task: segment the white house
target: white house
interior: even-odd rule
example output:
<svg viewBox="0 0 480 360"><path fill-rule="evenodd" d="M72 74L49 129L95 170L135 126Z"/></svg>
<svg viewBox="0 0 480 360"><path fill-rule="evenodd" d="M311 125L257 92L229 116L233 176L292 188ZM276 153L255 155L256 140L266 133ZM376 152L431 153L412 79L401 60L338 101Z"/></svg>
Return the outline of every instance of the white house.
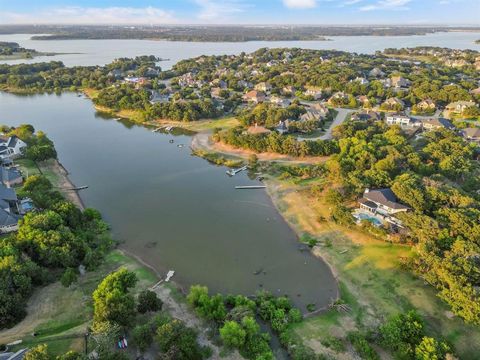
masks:
<svg viewBox="0 0 480 360"><path fill-rule="evenodd" d="M9 158L14 158L22 155L22 151L27 147L27 144L14 135L6 139L0 139L0 159Z"/></svg>
<svg viewBox="0 0 480 360"><path fill-rule="evenodd" d="M377 213L381 214L385 216L389 216L401 212L406 212L411 209L407 206L397 202L397 198L390 188L383 188L385 189L370 190L366 189L363 196L359 201L361 209L368 211L372 213Z"/></svg>
<svg viewBox="0 0 480 360"><path fill-rule="evenodd" d="M411 127L420 126L421 124L416 121L408 116L401 114L391 114L386 117L386 123L389 125L398 125L402 127Z"/></svg>

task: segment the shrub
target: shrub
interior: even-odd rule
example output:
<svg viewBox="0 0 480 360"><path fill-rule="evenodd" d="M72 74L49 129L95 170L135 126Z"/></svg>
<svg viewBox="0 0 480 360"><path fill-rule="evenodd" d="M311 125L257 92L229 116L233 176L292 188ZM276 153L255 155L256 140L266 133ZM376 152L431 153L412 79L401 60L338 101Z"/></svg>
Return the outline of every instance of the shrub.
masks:
<svg viewBox="0 0 480 360"><path fill-rule="evenodd" d="M161 310L163 303L161 299L159 299L155 293L149 290L144 290L139 294L138 298L137 311L142 314L147 312L150 311L157 311Z"/></svg>

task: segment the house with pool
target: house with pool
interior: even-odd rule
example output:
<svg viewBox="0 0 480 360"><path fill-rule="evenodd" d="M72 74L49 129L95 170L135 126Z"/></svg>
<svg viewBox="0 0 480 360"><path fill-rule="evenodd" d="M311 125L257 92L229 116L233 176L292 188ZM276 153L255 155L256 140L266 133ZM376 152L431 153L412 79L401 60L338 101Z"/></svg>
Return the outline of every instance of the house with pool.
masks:
<svg viewBox="0 0 480 360"><path fill-rule="evenodd" d="M372 190L367 188L364 192L363 197L359 201L359 207L353 212L353 216L357 219L357 223L360 223L363 219L369 221L376 226L381 226L387 223L396 228L403 228L401 221L396 216L398 213L410 211L409 207L399 202L391 189L387 188Z"/></svg>

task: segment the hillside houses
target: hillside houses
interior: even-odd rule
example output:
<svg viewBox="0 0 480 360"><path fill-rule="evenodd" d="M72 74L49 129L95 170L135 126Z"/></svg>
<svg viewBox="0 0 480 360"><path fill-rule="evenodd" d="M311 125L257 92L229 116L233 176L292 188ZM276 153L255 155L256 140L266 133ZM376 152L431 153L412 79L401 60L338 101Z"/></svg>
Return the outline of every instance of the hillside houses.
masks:
<svg viewBox="0 0 480 360"><path fill-rule="evenodd" d="M436 107L436 105L434 101L430 99L426 99L421 101L415 105L414 106L415 111L420 113L433 112L435 111Z"/></svg>
<svg viewBox="0 0 480 360"><path fill-rule="evenodd" d="M272 86L268 83L266 82L262 82L256 85L255 86L255 90L267 93L268 91L269 93L272 89Z"/></svg>
<svg viewBox="0 0 480 360"><path fill-rule="evenodd" d="M266 96L264 92L255 90L252 90L243 95L243 100L247 102L251 102L256 104L264 102L266 98Z"/></svg>
<svg viewBox="0 0 480 360"><path fill-rule="evenodd" d="M395 97L391 97L393 98L389 98L384 102L382 103L381 108L385 110L395 111L399 111L404 109L405 105L405 103L401 100Z"/></svg>
<svg viewBox="0 0 480 360"><path fill-rule="evenodd" d="M304 95L308 98L310 98L316 101L322 98L322 92L321 90L313 89L307 89L304 93Z"/></svg>

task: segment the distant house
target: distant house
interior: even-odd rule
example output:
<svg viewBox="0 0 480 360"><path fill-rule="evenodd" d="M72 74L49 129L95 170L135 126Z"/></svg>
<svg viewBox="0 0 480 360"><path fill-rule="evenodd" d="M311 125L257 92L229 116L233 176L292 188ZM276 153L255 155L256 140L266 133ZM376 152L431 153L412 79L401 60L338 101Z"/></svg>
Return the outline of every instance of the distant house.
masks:
<svg viewBox="0 0 480 360"><path fill-rule="evenodd" d="M253 84L250 82L244 80L240 80L239 82L238 80L237 86L240 88L249 89L253 88Z"/></svg>
<svg viewBox="0 0 480 360"><path fill-rule="evenodd" d="M324 114L322 111L312 108L308 109L307 109L305 113L300 116L300 120L303 121L319 121L323 119L324 118Z"/></svg>
<svg viewBox="0 0 480 360"><path fill-rule="evenodd" d="M369 82L366 78L362 77L358 77L350 81L355 82L357 82L361 85L368 85L369 83Z"/></svg>
<svg viewBox="0 0 480 360"><path fill-rule="evenodd" d="M381 119L381 115L377 112L372 110L365 110L367 111L362 111L354 113L351 117L352 122L353 121L370 121L368 120L376 121Z"/></svg>
<svg viewBox="0 0 480 360"><path fill-rule="evenodd" d="M257 103L257 104L265 101L266 97L264 92L255 90L252 90L248 92L243 96L243 100L249 102Z"/></svg>
<svg viewBox="0 0 480 360"><path fill-rule="evenodd" d="M211 89L211 97L215 99L218 99L222 97L221 94L223 90L223 89L219 87L216 87Z"/></svg>
<svg viewBox="0 0 480 360"><path fill-rule="evenodd" d="M476 103L472 101L458 101L448 104L446 107L447 112L452 113L462 114L467 108L474 106L476 106Z"/></svg>
<svg viewBox="0 0 480 360"><path fill-rule="evenodd" d="M378 78L385 76L385 73L378 68L374 68L369 72L369 76L371 77Z"/></svg>
<svg viewBox="0 0 480 360"><path fill-rule="evenodd" d="M421 125L414 119L410 117L403 114L392 114L386 116L385 120L388 125L398 125L402 127L413 127Z"/></svg>
<svg viewBox="0 0 480 360"><path fill-rule="evenodd" d="M112 69L107 75L107 76L112 77L118 80L118 79L122 79L120 78L124 77L124 72L120 69Z"/></svg>
<svg viewBox="0 0 480 360"><path fill-rule="evenodd" d="M329 103L334 105L337 104L345 103L349 101L348 95L343 92L337 92L331 96L328 101Z"/></svg>
<svg viewBox="0 0 480 360"><path fill-rule="evenodd" d="M400 88L404 88L410 86L410 84L411 84L409 80L404 78L400 76L395 76L391 77L391 83L393 87Z"/></svg>
<svg viewBox="0 0 480 360"><path fill-rule="evenodd" d="M417 111L424 112L434 111L436 107L435 102L430 99L425 99L416 104L415 106L417 110Z"/></svg>
<svg viewBox="0 0 480 360"><path fill-rule="evenodd" d="M318 100L321 99L322 95L322 91L321 90L311 89L307 89L304 93L305 96L313 98L314 100Z"/></svg>
<svg viewBox="0 0 480 360"><path fill-rule="evenodd" d="M366 189L362 197L359 201L360 209L368 211L372 213L377 213L388 216L402 212L406 212L411 209L409 207L398 202L396 197L392 190L388 188L373 190Z"/></svg>
<svg viewBox="0 0 480 360"><path fill-rule="evenodd" d="M421 119L422 128L428 131L439 129L443 129L442 128L451 130L455 129L455 126L448 120L444 118L430 118L426 119Z"/></svg>
<svg viewBox="0 0 480 360"><path fill-rule="evenodd" d="M401 110L405 107L405 103L401 100L395 97L391 97L393 98L388 98L382 105L382 107L389 109L396 110Z"/></svg>
<svg viewBox="0 0 480 360"><path fill-rule="evenodd" d="M358 102L364 106L369 105L370 103L370 101L368 97L364 95L360 95L359 97L358 95L356 99L357 101Z"/></svg>
<svg viewBox="0 0 480 360"><path fill-rule="evenodd" d="M152 104L159 103L165 103L170 101L171 95L169 94L160 94L160 93L156 91L152 91L150 99L150 103Z"/></svg>
<svg viewBox="0 0 480 360"><path fill-rule="evenodd" d="M462 135L467 141L472 142L479 143L480 145L480 128L466 128L460 131Z"/></svg>
<svg viewBox="0 0 480 360"><path fill-rule="evenodd" d="M266 82L262 82L256 85L255 86L255 90L265 92L270 92L272 90L272 86L268 83Z"/></svg>
<svg viewBox="0 0 480 360"><path fill-rule="evenodd" d="M309 106L309 108L317 111L320 112L321 116L323 117L327 117L329 113L330 110L324 104L320 103L310 103Z"/></svg>
<svg viewBox="0 0 480 360"><path fill-rule="evenodd" d="M290 86L286 86L282 88L282 94L287 95L291 95L295 94L296 90L295 87L288 85Z"/></svg>
<svg viewBox="0 0 480 360"><path fill-rule="evenodd" d="M12 136L8 138L0 138L0 159L10 158L14 158L22 155L23 150L27 147L27 144L17 137L16 136Z"/></svg>
<svg viewBox="0 0 480 360"><path fill-rule="evenodd" d="M289 106L291 102L289 99L283 98L274 95L270 97L270 102L281 107L287 107Z"/></svg>

